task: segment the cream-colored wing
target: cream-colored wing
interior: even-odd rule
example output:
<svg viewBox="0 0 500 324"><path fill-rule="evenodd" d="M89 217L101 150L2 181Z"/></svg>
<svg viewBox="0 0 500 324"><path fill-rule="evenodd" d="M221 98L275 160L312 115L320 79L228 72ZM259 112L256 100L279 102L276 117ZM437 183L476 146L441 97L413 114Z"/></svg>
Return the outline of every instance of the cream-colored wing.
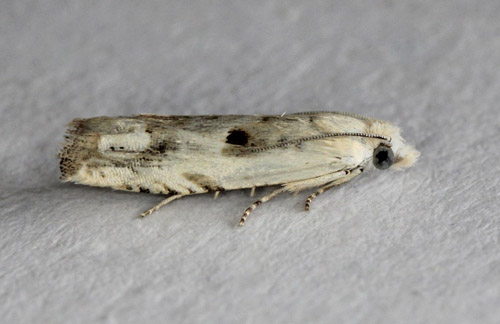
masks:
<svg viewBox="0 0 500 324"><path fill-rule="evenodd" d="M341 170L351 169L364 163L371 157L373 145L366 144L374 139L354 136L330 137L320 138L324 134L366 132L369 121L351 116L318 113L313 115L255 116L170 116L144 115L128 117L101 117L74 121L70 128L67 142L61 153L61 167L63 179L85 184L111 187L118 189L159 193L197 193L218 190L227 190L281 184L319 177Z"/></svg>

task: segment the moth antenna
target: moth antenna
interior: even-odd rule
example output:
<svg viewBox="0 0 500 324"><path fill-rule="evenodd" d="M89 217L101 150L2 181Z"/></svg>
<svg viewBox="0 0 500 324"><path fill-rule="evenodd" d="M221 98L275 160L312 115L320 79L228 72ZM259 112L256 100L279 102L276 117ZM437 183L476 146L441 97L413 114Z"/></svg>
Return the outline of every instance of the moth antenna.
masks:
<svg viewBox="0 0 500 324"><path fill-rule="evenodd" d="M293 140L266 147L258 148L248 150L248 152L255 153L273 149L285 147L298 144L309 141L337 137L359 137L380 139L391 143L391 138L386 136L375 134L364 133L348 132L340 132L338 133L329 133L301 138L302 139Z"/></svg>

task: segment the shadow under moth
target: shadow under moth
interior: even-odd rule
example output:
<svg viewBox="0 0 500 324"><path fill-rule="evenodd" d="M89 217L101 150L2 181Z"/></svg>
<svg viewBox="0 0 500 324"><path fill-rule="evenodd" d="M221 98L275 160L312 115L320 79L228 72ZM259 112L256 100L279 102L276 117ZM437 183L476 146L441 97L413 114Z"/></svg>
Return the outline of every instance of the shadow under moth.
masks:
<svg viewBox="0 0 500 324"><path fill-rule="evenodd" d="M187 195L214 192L216 198L220 191L251 188L253 193L256 187L277 185L279 188L257 200L245 210L238 225L243 226L249 214L259 205L284 192L296 193L303 190L317 188L306 200L304 209L309 210L311 202L318 195L331 188L349 181L373 165L377 169L401 169L413 166L420 153L405 142L397 127L387 122L353 114L337 112L306 112L286 115L211 115L188 116L142 115L122 117L98 117L86 119L74 119L69 125L65 142L59 153L61 180L94 186L107 187L120 190L168 195L165 200L140 215L149 215L168 203Z"/></svg>

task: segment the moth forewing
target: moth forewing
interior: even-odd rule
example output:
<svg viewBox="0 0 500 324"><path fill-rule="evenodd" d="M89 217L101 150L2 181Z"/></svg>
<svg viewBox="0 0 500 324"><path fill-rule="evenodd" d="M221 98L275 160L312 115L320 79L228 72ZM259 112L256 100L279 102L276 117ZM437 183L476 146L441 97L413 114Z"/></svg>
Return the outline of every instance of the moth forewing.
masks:
<svg viewBox="0 0 500 324"><path fill-rule="evenodd" d="M373 162L377 168L407 168L415 162L419 153L411 146L407 145L401 136L398 128L386 122L347 113L323 112L312 112L281 116L222 115L218 116L179 116L143 115L124 117L98 117L87 119L76 119L69 125L65 143L59 154L62 180L89 185L106 187L121 190L169 195L165 200L141 215L150 214L173 200L192 194L277 185L283 187L258 200L246 210L240 224L244 224L246 217L260 204L285 191L296 192L307 189L318 188L307 200L306 209L315 196L360 174Z"/></svg>

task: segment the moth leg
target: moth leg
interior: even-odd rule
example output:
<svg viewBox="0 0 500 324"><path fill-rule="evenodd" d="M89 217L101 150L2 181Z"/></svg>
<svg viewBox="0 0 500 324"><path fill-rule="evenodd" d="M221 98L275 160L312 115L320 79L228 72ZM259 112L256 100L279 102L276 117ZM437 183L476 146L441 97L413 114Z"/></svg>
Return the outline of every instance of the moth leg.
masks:
<svg viewBox="0 0 500 324"><path fill-rule="evenodd" d="M139 216L144 217L153 213L162 207L173 201L185 196L185 194L177 194L168 197L155 206L148 210L140 214L142 215Z"/></svg>
<svg viewBox="0 0 500 324"><path fill-rule="evenodd" d="M278 189L265 196L254 202L251 206L246 209L239 223L239 227L244 225L246 220L250 213L254 210L261 204L268 201L278 195L288 190L284 187L279 189Z"/></svg>
<svg viewBox="0 0 500 324"><path fill-rule="evenodd" d="M215 201L218 197L220 193L220 191L215 191L214 198Z"/></svg>
<svg viewBox="0 0 500 324"><path fill-rule="evenodd" d="M335 181L332 182L320 188L315 192L309 196L306 200L305 205L305 210L309 210L310 208L310 204L314 198L315 198L319 195L332 188L335 186L338 186L337 182Z"/></svg>
<svg viewBox="0 0 500 324"><path fill-rule="evenodd" d="M357 168L355 169L346 171L346 175L343 177L339 179L333 181L320 188L306 199L305 206L305 210L309 210L310 209L310 205L313 199L317 197L319 195L332 188L336 186L338 186L350 180L358 175L363 172L363 168Z"/></svg>
<svg viewBox="0 0 500 324"><path fill-rule="evenodd" d="M254 185L251 189L250 197L254 197L256 188Z"/></svg>

